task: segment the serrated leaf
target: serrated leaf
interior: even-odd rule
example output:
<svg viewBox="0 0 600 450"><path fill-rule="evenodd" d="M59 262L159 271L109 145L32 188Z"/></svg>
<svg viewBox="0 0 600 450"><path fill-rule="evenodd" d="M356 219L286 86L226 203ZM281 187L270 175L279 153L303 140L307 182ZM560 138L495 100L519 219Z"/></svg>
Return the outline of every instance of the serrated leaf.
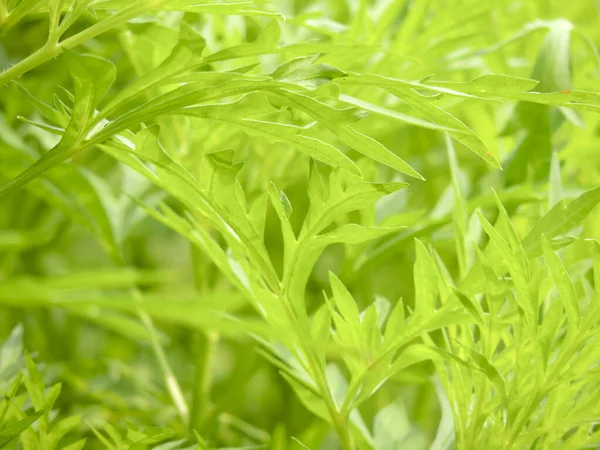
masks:
<svg viewBox="0 0 600 450"><path fill-rule="evenodd" d="M265 137L272 142L280 142L290 145L310 157L325 163L333 167L340 167L359 176L360 172L354 162L333 146L319 139L310 136L306 134L314 124L309 124L305 126L299 126L253 119L249 115L255 115L261 111L257 107L263 97L250 94L230 104L207 105L187 108L181 112L188 115L225 122L239 128L251 136Z"/></svg>
<svg viewBox="0 0 600 450"><path fill-rule="evenodd" d="M344 191L331 193L322 207L312 207L308 217L305 221L301 233L300 238L315 235L324 229L339 217L349 212L367 207L377 200L385 195L390 194L404 188L408 185L402 182L390 183L375 183L358 182L350 184Z"/></svg>

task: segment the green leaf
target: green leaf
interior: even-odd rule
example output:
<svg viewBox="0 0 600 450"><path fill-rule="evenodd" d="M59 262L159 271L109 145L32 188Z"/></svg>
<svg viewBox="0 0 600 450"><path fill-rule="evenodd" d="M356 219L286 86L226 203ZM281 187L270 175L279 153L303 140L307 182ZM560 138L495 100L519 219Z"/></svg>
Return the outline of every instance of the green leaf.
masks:
<svg viewBox="0 0 600 450"><path fill-rule="evenodd" d="M596 188L585 192L575 199L568 203L564 200L560 201L537 222L523 240L523 245L527 253L531 258L542 254L541 237L543 235L550 240L568 231L572 228L581 223L585 218L600 201L600 188Z"/></svg>
<svg viewBox="0 0 600 450"><path fill-rule="evenodd" d="M413 316L421 318L426 318L431 316L435 310L436 306L436 301L438 293L437 282L437 269L432 257L421 241L415 238L416 259L414 267L415 303Z"/></svg>
<svg viewBox="0 0 600 450"><path fill-rule="evenodd" d="M153 70L137 79L116 95L110 101L101 111L101 117L109 117L119 108L158 85L164 82L175 75L179 75L181 71L189 66L200 55L202 48L198 46L198 42L203 44L205 40L199 35L195 35L195 40L185 39L190 34L196 34L185 21L183 23L179 42L173 49L167 58L157 67Z"/></svg>
<svg viewBox="0 0 600 450"><path fill-rule="evenodd" d="M412 91L402 91L390 90L390 92L400 98L409 105L437 124L450 128L460 130L458 131L447 131L453 138L464 145L480 157L495 167L501 168L500 164L478 135L462 122L451 114L439 108Z"/></svg>
<svg viewBox="0 0 600 450"><path fill-rule="evenodd" d="M344 111L333 108L310 97L297 93L285 90L276 91L277 95L283 97L293 105L313 118L339 138L343 142L360 153L372 159L410 176L423 180L424 178L403 160L379 142L353 129L349 124L345 124Z"/></svg>
<svg viewBox="0 0 600 450"><path fill-rule="evenodd" d="M384 337L386 344L393 343L396 338L401 334L403 329L405 325L405 319L404 304L402 300L403 299L399 299L394 306L386 322L385 332Z"/></svg>
<svg viewBox="0 0 600 450"><path fill-rule="evenodd" d="M501 257L511 274L518 294L516 300L521 309L524 311L529 318L529 325L534 328L537 323L537 302L530 289L525 261L514 254L509 245L496 229L488 222L482 214L478 212L479 219L485 231L490 238L490 246Z"/></svg>
<svg viewBox="0 0 600 450"><path fill-rule="evenodd" d="M555 300L546 311L544 315L543 321L538 334L538 344L542 357L544 368L548 366L549 359L553 348L553 341L561 323L563 318L563 303Z"/></svg>
<svg viewBox="0 0 600 450"><path fill-rule="evenodd" d="M292 213L291 203L283 191L278 190L272 182L269 187L269 195L273 206L279 218L284 242L284 271L288 267L297 243L295 233L290 223L289 218Z"/></svg>
<svg viewBox="0 0 600 450"><path fill-rule="evenodd" d="M460 132L460 129L451 128L432 122L421 119L390 109L371 103L361 99L344 94L340 94L339 99L345 103L358 107L364 110L382 117L390 118L401 122L420 127L439 131L454 132Z"/></svg>
<svg viewBox="0 0 600 450"><path fill-rule="evenodd" d="M12 366L22 357L24 348L23 347L23 326L19 324L12 330L8 338L4 342L0 350L0 373L4 376L6 376L6 371Z"/></svg>
<svg viewBox="0 0 600 450"><path fill-rule="evenodd" d="M442 93L448 93L459 96L468 97L473 97L469 94L463 94L458 91L453 91L449 89L432 87L418 83L372 75L363 75L340 79L343 81L351 83L373 85L381 87L402 100L436 124L448 129L448 132L453 138L462 143L486 161L499 168L501 167L490 151L487 148L481 139L468 127L454 116L432 104L431 100L417 93L414 89L433 89Z"/></svg>
<svg viewBox="0 0 600 450"><path fill-rule="evenodd" d="M575 328L575 330L579 328L581 320L578 302L578 297L569 275L559 257L555 254L546 238L542 234L542 248L544 256L564 307L570 324Z"/></svg>
<svg viewBox="0 0 600 450"><path fill-rule="evenodd" d="M266 218L266 211L268 199L269 199L268 194L265 193L260 196L253 202L251 207L248 213L248 217L250 221L254 227L258 235L264 237L265 224Z"/></svg>
<svg viewBox="0 0 600 450"><path fill-rule="evenodd" d="M463 277L466 273L467 265L466 244L465 239L468 215L468 211L465 194L463 190L461 178L461 172L456 157L454 146L448 134L446 134L446 144L451 173L452 184L454 196L454 204L453 219L455 238L455 244L460 273Z"/></svg>
<svg viewBox="0 0 600 450"><path fill-rule="evenodd" d="M520 93L530 91L540 83L535 79L530 79L498 74L487 74L466 82L427 81L427 84L432 84L438 86L450 88L457 91L479 95L484 95L484 94L501 97L503 94Z"/></svg>
<svg viewBox="0 0 600 450"><path fill-rule="evenodd" d="M460 366L467 367L471 367L469 364L457 356L439 347L421 344L411 344L398 354L392 366L393 373L398 373L415 364L430 360L435 361L446 361L459 364Z"/></svg>
<svg viewBox="0 0 600 450"><path fill-rule="evenodd" d="M68 444L62 447L61 450L83 450L87 442L87 438L84 438L70 444Z"/></svg>
<svg viewBox="0 0 600 450"><path fill-rule="evenodd" d="M76 55L68 52L65 57L73 79L75 100L70 123L67 128L63 139L68 146L80 139L86 139L90 130L89 125L93 118L96 108L116 79L116 68L110 61L91 55Z"/></svg>
<svg viewBox="0 0 600 450"><path fill-rule="evenodd" d="M467 351L470 357L474 362L482 371L498 391L504 402L507 398L506 389L506 383L502 376L496 367L485 357L481 354L470 348L466 348Z"/></svg>
<svg viewBox="0 0 600 450"><path fill-rule="evenodd" d="M23 172L15 179L0 188L0 198L11 193L38 177L46 171L79 151L83 141L89 138L92 131L89 126L92 122L95 109L115 80L116 74L114 65L110 61L91 55L81 55L67 54L66 59L71 72L75 88L75 100L71 118L61 140L58 145L46 153L31 166Z"/></svg>
<svg viewBox="0 0 600 450"><path fill-rule="evenodd" d="M312 205L308 215L304 223L300 235L300 239L316 235L328 226L338 218L349 212L368 207L381 197L390 194L406 187L406 183L399 182L389 183L376 183L356 182L351 184L345 189L338 187L330 193L327 199L323 205Z"/></svg>
<svg viewBox="0 0 600 450"><path fill-rule="evenodd" d="M404 227L391 228L381 227L365 227L355 224L347 224L341 226L330 232L316 236L311 242L311 245L318 247L323 247L334 243L357 244L384 236L388 234L396 232L404 228Z"/></svg>
<svg viewBox="0 0 600 450"><path fill-rule="evenodd" d="M3 447L7 445L14 439L18 437L23 431L27 429L43 415L44 411L41 410L31 415L27 416L16 423L10 425L6 425L0 428L0 447Z"/></svg>
<svg viewBox="0 0 600 450"><path fill-rule="evenodd" d="M290 385L301 402L309 411L327 422L331 422L331 417L328 412L323 399L297 381L286 373L284 372L280 372L282 376Z"/></svg>
<svg viewBox="0 0 600 450"><path fill-rule="evenodd" d="M483 311L480 304L475 300L470 299L458 290L454 289L454 295L458 298L462 305L466 308L476 321L481 330L486 328L486 323Z"/></svg>
<svg viewBox="0 0 600 450"><path fill-rule="evenodd" d="M280 142L290 145L310 157L325 163L333 167L340 167L352 173L360 176L360 171L354 162L333 146L319 139L314 138L306 134L314 125L314 123L301 126L253 119L249 116L261 113L260 104L266 101L265 97L260 94L248 94L232 103L185 108L182 112L187 115L220 121L236 127L252 136L266 137L270 142ZM264 109L268 110L265 103Z"/></svg>
<svg viewBox="0 0 600 450"><path fill-rule="evenodd" d="M396 402L387 406L377 413L374 419L374 442L375 448L383 450L392 450L397 449L406 444L406 440L411 431L411 423L406 410L402 404Z"/></svg>
<svg viewBox="0 0 600 450"><path fill-rule="evenodd" d="M329 277L330 282L333 293L333 300L342 317L345 321L356 329L360 328L359 324L360 322L360 315L359 310L352 296L336 275L330 272Z"/></svg>
<svg viewBox="0 0 600 450"><path fill-rule="evenodd" d="M61 439L77 427L78 427L81 421L81 416L71 416L61 420L54 424L50 429L47 438L47 445L51 448L56 448L56 447Z"/></svg>

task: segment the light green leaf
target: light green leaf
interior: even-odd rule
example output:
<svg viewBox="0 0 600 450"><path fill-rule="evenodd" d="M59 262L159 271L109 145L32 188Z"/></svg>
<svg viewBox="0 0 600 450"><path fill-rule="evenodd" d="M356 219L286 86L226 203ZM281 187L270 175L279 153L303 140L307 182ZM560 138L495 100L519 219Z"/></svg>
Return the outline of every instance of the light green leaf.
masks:
<svg viewBox="0 0 600 450"><path fill-rule="evenodd" d="M467 147L477 155L497 168L502 168L491 151L486 146L479 136L466 125L448 112L444 111L411 90L407 91L390 90L390 92L398 97L415 109L434 122L445 127L460 130L458 131L447 131L453 138Z"/></svg>
<svg viewBox="0 0 600 450"><path fill-rule="evenodd" d="M559 201L555 206L538 221L523 240L523 245L527 253L532 257L538 256L542 253L541 240L542 233L549 240L561 235L582 222L585 218L600 201L600 188L595 188L584 193L569 203L564 200Z"/></svg>
<svg viewBox="0 0 600 450"><path fill-rule="evenodd" d="M47 436L47 444L49 448L56 448L60 440L79 425L81 421L81 416L75 415L61 420L56 423L52 425Z"/></svg>
<svg viewBox="0 0 600 450"><path fill-rule="evenodd" d="M341 314L342 318L349 324L354 327L356 330L360 328L360 315L359 310L352 296L336 275L330 272L329 277L330 282L333 293L333 299L337 308Z"/></svg>
<svg viewBox="0 0 600 450"><path fill-rule="evenodd" d="M502 258L512 276L518 294L516 300L518 304L528 317L529 325L534 328L537 324L537 301L530 290L527 272L527 268L524 265L524 261L514 254L509 245L496 229L490 224L480 212L478 212L479 219L485 231L490 238L490 246Z"/></svg>
<svg viewBox="0 0 600 450"><path fill-rule="evenodd" d="M404 304L401 298L396 302L386 322L385 332L384 336L384 340L387 345L394 342L397 337L400 336L405 326L405 319Z"/></svg>
<svg viewBox="0 0 600 450"><path fill-rule="evenodd" d="M181 32L180 41L173 49L168 57L155 69L137 79L109 100L111 101L101 110L100 117L109 117L114 113L117 108L122 107L137 97L174 76L178 74L200 56L201 50L196 42L190 43L185 32ZM182 25L189 33L193 33L189 27L185 28L186 23L184 21ZM196 38L198 42L204 42L201 36L197 35Z"/></svg>
<svg viewBox="0 0 600 450"><path fill-rule="evenodd" d="M316 236L311 242L311 245L318 247L323 247L334 243L357 244L384 236L388 234L396 232L404 228L404 227L391 228L379 227L365 227L355 224L347 224L341 226L330 232Z"/></svg>
<svg viewBox="0 0 600 450"><path fill-rule="evenodd" d="M429 252L419 240L415 238L416 259L414 267L415 303L413 316L418 317L422 319L430 317L435 309L438 292L437 283L437 268Z"/></svg>
<svg viewBox="0 0 600 450"><path fill-rule="evenodd" d="M454 354L447 351L442 348L423 344L411 344L399 353L392 366L392 373L398 373L415 364L430 360L435 361L447 361L458 364L464 367L471 367L469 364Z"/></svg>
<svg viewBox="0 0 600 450"><path fill-rule="evenodd" d="M542 324L539 329L538 338L538 346L540 350L544 367L548 366L549 359L553 348L553 341L561 323L563 318L563 304L559 301L554 301L546 311L544 315Z"/></svg>
<svg viewBox="0 0 600 450"><path fill-rule="evenodd" d="M368 207L380 198L404 188L408 185L402 182L384 183L376 183L356 182L351 184L344 190L341 189L330 192L329 196L323 206L315 205L311 205L311 209L305 221L300 235L300 239L315 235L324 229L341 216L352 211Z"/></svg>
<svg viewBox="0 0 600 450"><path fill-rule="evenodd" d="M67 54L66 59L70 68L75 88L75 101L70 121L58 145L46 153L31 166L23 172L15 179L0 188L0 198L13 192L64 160L81 150L81 147L92 131L89 127L92 121L95 109L113 83L116 77L114 65L109 61L95 56Z"/></svg>
<svg viewBox="0 0 600 450"><path fill-rule="evenodd" d="M288 382L303 405L311 412L327 422L331 422L331 417L328 412L323 399L310 390L293 378L284 372L280 372L282 376Z"/></svg>
<svg viewBox="0 0 600 450"><path fill-rule="evenodd" d="M476 321L480 329L485 329L486 323L483 311L480 304L475 300L470 299L458 290L454 289L454 295L458 298L462 305L466 308Z"/></svg>
<svg viewBox="0 0 600 450"><path fill-rule="evenodd" d="M503 94L520 93L530 91L538 85L539 81L532 79L522 78L505 75L493 74L487 74L466 82L429 81L425 84L432 84L436 86L446 87L457 91L479 95L484 95L484 94L501 97Z"/></svg>
<svg viewBox="0 0 600 450"><path fill-rule="evenodd" d="M466 202L466 196L462 184L461 173L456 156L453 143L448 134L446 134L446 145L451 173L451 177L454 195L454 202L453 219L455 238L455 245L460 273L464 278L467 268L467 261L465 236L467 230L468 210Z"/></svg>
<svg viewBox="0 0 600 450"><path fill-rule="evenodd" d="M470 348L466 348L467 351L470 357L474 362L482 371L498 391L504 401L505 401L507 397L506 388L506 383L502 376L496 367L486 358L481 354Z"/></svg>
<svg viewBox="0 0 600 450"><path fill-rule="evenodd" d="M406 410L402 404L396 402L389 405L377 413L374 420L374 442L375 448L382 450L395 450L399 448L410 433L411 429L411 423Z"/></svg>
<svg viewBox="0 0 600 450"><path fill-rule="evenodd" d="M354 162L333 146L319 139L314 138L306 134L313 127L314 123L302 126L252 119L250 115L256 115L262 112L260 107L262 103L265 111L270 110L265 103L264 96L257 94L250 94L232 103L185 108L181 112L187 115L224 122L238 128L250 135L267 138L270 142L280 142L290 145L310 157L325 163L333 167L340 167L350 172L360 176L360 171Z"/></svg>
<svg viewBox="0 0 600 450"><path fill-rule="evenodd" d="M297 243L295 233L292 228L289 218L292 213L292 208L288 198L283 191L280 191L272 182L269 186L269 195L273 206L280 220L282 233L284 241L284 269L285 271L288 267Z"/></svg>
<svg viewBox="0 0 600 450"><path fill-rule="evenodd" d="M401 122L420 127L439 131L454 132L460 132L460 130L424 120L390 109L371 103L361 99L344 94L340 94L339 99L345 103L358 107L364 110L377 115L397 120Z"/></svg>
<svg viewBox="0 0 600 450"><path fill-rule="evenodd" d="M27 416L16 423L10 425L6 425L0 428L0 447L3 447L10 443L13 439L17 438L23 431L27 429L45 413L41 410Z"/></svg>
<svg viewBox="0 0 600 450"><path fill-rule="evenodd" d="M343 142L360 153L372 159L388 166L398 171L419 179L425 179L403 160L379 142L353 129L349 124L345 124L344 111L333 108L310 97L297 93L284 90L280 90L275 93L284 98L297 108L309 115L334 134Z"/></svg>
<svg viewBox="0 0 600 450"><path fill-rule="evenodd" d="M578 302L578 297L569 275L562 262L559 257L555 254L546 238L542 234L542 247L543 253L549 268L567 315L569 322L573 326L575 330L579 328L581 319Z"/></svg>

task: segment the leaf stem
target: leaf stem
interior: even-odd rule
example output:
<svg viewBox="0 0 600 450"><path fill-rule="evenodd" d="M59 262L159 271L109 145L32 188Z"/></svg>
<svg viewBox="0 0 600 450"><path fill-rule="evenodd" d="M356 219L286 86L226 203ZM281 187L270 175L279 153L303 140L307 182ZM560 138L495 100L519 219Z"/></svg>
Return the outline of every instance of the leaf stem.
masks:
<svg viewBox="0 0 600 450"><path fill-rule="evenodd" d="M307 364L313 378L317 385L333 423L334 428L340 440L343 450L353 450L354 446L345 418L338 410L333 399L325 374L319 361L317 355L315 355L313 342L311 336L306 337L307 332L298 319L289 298L285 292L282 292L283 306L290 322L299 339L301 347L307 358Z"/></svg>
<svg viewBox="0 0 600 450"><path fill-rule="evenodd" d="M19 77L25 73L44 63L60 53L57 46L50 46L46 43L45 45L18 63L0 73L0 87Z"/></svg>
<svg viewBox="0 0 600 450"><path fill-rule="evenodd" d="M143 324L149 332L151 340L152 348L162 373L169 394L183 422L188 424L189 416L189 409L177 380L166 357L166 355L159 341L152 319L143 309L143 299L141 293L137 288L133 288L132 293L139 306L138 315Z"/></svg>

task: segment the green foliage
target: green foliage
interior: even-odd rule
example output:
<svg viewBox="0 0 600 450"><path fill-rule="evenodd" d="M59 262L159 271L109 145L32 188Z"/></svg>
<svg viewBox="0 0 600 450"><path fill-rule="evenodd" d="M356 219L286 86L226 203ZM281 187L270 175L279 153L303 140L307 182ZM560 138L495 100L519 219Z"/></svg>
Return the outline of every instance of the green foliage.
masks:
<svg viewBox="0 0 600 450"><path fill-rule="evenodd" d="M599 447L600 275L600 157L596 147L600 132L598 2L434 0L241 0L0 0L0 337L0 448L24 450L265 448L270 449L588 449Z"/></svg>

